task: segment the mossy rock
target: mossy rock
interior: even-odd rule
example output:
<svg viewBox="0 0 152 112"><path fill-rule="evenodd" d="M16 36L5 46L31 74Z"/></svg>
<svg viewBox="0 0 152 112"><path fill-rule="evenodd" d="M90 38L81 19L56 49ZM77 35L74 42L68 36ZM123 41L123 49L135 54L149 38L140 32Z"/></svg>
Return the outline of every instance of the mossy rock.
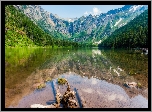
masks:
<svg viewBox="0 0 152 112"><path fill-rule="evenodd" d="M40 84L37 88L37 89L41 89L46 87L46 85L47 84L44 83Z"/></svg>
<svg viewBox="0 0 152 112"><path fill-rule="evenodd" d="M44 81L47 82L51 81L53 80L49 77Z"/></svg>
<svg viewBox="0 0 152 112"><path fill-rule="evenodd" d="M137 85L138 88L142 88L142 84L138 82Z"/></svg>
<svg viewBox="0 0 152 112"><path fill-rule="evenodd" d="M62 78L58 78L58 83L59 85L63 85L68 81L66 79Z"/></svg>

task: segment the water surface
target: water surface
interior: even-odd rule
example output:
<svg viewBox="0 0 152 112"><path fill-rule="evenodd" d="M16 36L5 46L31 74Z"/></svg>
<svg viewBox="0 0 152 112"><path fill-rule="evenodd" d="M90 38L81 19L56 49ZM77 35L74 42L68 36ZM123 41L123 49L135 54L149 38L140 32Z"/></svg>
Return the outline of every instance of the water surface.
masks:
<svg viewBox="0 0 152 112"><path fill-rule="evenodd" d="M100 50L96 48L92 49L62 49L40 48L6 48L5 55L5 101L6 99L5 106L8 107L23 107L25 108L29 106L22 102L23 99L27 101L27 104L37 103L35 102L29 101L29 97L35 98L34 93L36 92L36 96L42 93L37 93L34 87L34 84L44 81L48 76L55 80L59 77L66 77L73 88L79 89L83 96L93 96L90 94L95 94L90 100L84 97L88 103L87 105L90 107L128 107L132 108L136 107L147 107L148 95L148 56L140 53L131 53L125 50L110 50L102 49ZM133 81L141 84L141 87L137 89L133 88L128 88L123 86L125 81L131 82ZM46 104L46 99L54 101L53 97L46 96L46 98L40 98L37 102ZM50 86L48 84L47 87L40 92L46 93L52 91ZM98 102L100 105L94 105L90 102ZM106 106L102 106L104 102L99 101L106 101ZM137 105L133 105L133 102L137 102ZM121 72L118 68L118 65L122 70ZM128 101L128 103L123 102L121 100ZM118 98L119 94L123 97ZM144 103L138 104L139 101ZM96 101L93 100L96 96ZM110 104L111 100L114 103ZM117 72L116 74L115 69Z"/></svg>

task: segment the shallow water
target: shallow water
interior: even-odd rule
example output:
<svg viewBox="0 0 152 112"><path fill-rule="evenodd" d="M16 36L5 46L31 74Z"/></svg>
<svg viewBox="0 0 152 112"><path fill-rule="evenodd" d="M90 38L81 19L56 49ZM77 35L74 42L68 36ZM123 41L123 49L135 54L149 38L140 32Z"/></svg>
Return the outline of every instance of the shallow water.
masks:
<svg viewBox="0 0 152 112"><path fill-rule="evenodd" d="M61 75L58 77L66 78L71 86L71 90L75 90L75 88L79 91L79 95L81 92L80 98L82 98L82 96L86 103L86 107L101 108L107 107L110 108L148 108L148 101L143 95L138 93L135 97L132 93L128 94L126 93L125 89L119 86L108 82L104 80L100 80L95 78L91 78L89 79L86 77L82 77L74 73L67 73L62 75ZM20 100L18 105L14 107L19 108L29 108L31 104L36 104L49 105L55 102L55 99L53 91L53 87L52 82L48 82L46 87L44 89L40 90L36 90L30 94L26 96ZM63 94L66 90L64 86L60 86L60 92ZM130 91L134 91L133 89L129 88ZM55 82L58 80L56 79L52 80ZM14 108L11 105L9 108ZM55 86L58 87L58 85ZM89 96L94 96L92 97ZM80 103L79 106L80 108Z"/></svg>
<svg viewBox="0 0 152 112"><path fill-rule="evenodd" d="M82 96L86 101L87 107L100 107L104 108L109 107L117 107L122 108L127 107L132 108L137 107L138 108L148 107L148 56L143 54L135 53L129 53L125 50L109 50L101 49L103 50L95 49L74 49L76 50L68 49L61 49L39 48L7 48L5 56L5 82L5 107L23 107L25 108L30 106L31 104L38 103L45 105L54 102L55 99L51 84L51 82L47 84L46 88L39 90L35 90L34 85L38 83L43 82L47 77L51 77L54 81L59 77L66 77L73 89L78 89ZM124 86L124 81L132 82L132 81L141 83L141 88L128 88ZM119 66L122 70L116 68ZM53 95L48 95L48 93L51 94Z"/></svg>

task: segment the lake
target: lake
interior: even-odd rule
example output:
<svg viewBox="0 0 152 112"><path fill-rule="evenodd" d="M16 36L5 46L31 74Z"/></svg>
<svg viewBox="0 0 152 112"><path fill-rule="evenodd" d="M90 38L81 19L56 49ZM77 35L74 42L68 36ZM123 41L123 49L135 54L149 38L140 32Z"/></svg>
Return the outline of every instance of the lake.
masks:
<svg viewBox="0 0 152 112"><path fill-rule="evenodd" d="M129 51L121 49L117 50L113 49L100 49L96 48L80 49L60 48L56 49L48 48L5 48L5 108L29 108L33 104L39 103L45 105L50 104L55 101L52 86L52 81L56 84L57 78L62 77L66 78L71 86L71 89L78 91L81 95L85 101L86 107L101 108L148 108L148 55L143 54L139 52ZM35 87L36 84L46 80L49 77L53 78L51 82L46 82L46 87L40 90L36 90ZM137 88L129 88L125 86L124 82L135 82L141 85ZM65 88L61 86L61 90Z"/></svg>

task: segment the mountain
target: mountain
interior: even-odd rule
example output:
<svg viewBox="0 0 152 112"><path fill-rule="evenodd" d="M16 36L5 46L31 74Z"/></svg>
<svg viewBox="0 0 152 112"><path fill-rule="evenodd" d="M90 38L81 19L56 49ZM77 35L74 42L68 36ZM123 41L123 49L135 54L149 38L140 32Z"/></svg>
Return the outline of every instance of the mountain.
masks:
<svg viewBox="0 0 152 112"><path fill-rule="evenodd" d="M145 5L125 5L124 7L108 11L107 13L102 13L99 15L94 16L94 15L83 16L79 18L68 18L64 19L59 17L59 16L46 11L39 6L35 5L14 5L17 9L21 11L31 19L35 24L39 25L42 29L55 37L57 37L61 39L74 41L79 42L91 42L99 44L101 41L109 36L117 29L125 25L143 12L149 7Z"/></svg>
<svg viewBox="0 0 152 112"><path fill-rule="evenodd" d="M65 41L67 40L61 40L58 38L56 38L42 30L39 26L35 24L37 22L34 22L40 18L38 16L34 16L35 21L31 21L31 19L11 5L6 5L5 8L5 46L8 47L14 47L33 46L31 47L39 46L64 47L80 47L82 46L75 42ZM47 21L50 22L52 21Z"/></svg>
<svg viewBox="0 0 152 112"><path fill-rule="evenodd" d="M99 47L107 47L120 48L124 47L125 48L133 48L137 47L142 48L148 48L148 10L146 10L138 16L132 20L126 25L114 31L109 37L102 41L103 42L99 44Z"/></svg>

